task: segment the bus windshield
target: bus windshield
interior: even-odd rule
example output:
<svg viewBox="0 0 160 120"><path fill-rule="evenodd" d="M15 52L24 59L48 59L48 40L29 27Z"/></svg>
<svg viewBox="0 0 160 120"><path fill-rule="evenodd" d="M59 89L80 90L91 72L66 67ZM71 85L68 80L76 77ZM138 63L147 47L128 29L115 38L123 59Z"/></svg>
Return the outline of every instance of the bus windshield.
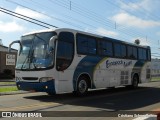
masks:
<svg viewBox="0 0 160 120"><path fill-rule="evenodd" d="M16 69L27 70L31 70L44 69L53 66L54 60L54 52L48 52L49 50L49 44L50 38L57 34L53 32L44 32L42 33L37 33L24 36L21 37L21 48L19 52L19 55L17 60ZM54 46L53 47L54 49Z"/></svg>

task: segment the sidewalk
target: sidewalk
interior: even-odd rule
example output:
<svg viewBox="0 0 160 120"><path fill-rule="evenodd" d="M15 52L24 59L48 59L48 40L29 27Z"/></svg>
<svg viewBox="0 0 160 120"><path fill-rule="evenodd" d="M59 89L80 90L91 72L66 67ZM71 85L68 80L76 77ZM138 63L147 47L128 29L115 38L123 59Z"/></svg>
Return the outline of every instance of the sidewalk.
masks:
<svg viewBox="0 0 160 120"><path fill-rule="evenodd" d="M0 79L0 82L15 82L15 79Z"/></svg>
<svg viewBox="0 0 160 120"><path fill-rule="evenodd" d="M6 92L0 92L0 96L7 95L12 95L19 94L23 94L30 93L30 91L23 91L19 90L19 91Z"/></svg>

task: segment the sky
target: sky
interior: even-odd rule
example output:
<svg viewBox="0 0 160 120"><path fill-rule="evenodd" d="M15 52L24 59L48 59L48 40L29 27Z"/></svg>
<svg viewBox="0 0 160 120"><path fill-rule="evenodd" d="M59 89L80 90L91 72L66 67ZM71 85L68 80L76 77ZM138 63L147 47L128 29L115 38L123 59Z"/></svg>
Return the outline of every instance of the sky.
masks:
<svg viewBox="0 0 160 120"><path fill-rule="evenodd" d="M160 0L0 0L0 9L4 8L23 15L39 20L60 28L70 28L74 29L88 32L113 38L133 43L137 39L139 39L141 45L147 45L151 47L152 57L155 58L160 58L160 13L159 15L160 7ZM22 35L26 33L31 32L38 30L47 29L37 25L20 19L7 14L0 11L0 37L4 46L9 46L10 43L15 40L19 40ZM13 48L18 48L18 46L14 44ZM48 26L52 29L54 27Z"/></svg>

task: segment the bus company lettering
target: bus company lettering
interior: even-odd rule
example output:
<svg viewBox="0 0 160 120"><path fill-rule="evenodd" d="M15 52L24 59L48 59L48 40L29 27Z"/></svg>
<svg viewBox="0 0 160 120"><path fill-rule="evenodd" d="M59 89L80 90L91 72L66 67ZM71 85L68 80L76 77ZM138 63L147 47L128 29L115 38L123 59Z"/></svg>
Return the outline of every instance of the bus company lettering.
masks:
<svg viewBox="0 0 160 120"><path fill-rule="evenodd" d="M112 66L123 65L125 67L126 67L132 64L132 61L128 61L128 62L122 60L116 61L112 61L111 63L108 59L106 62L106 68L108 68Z"/></svg>

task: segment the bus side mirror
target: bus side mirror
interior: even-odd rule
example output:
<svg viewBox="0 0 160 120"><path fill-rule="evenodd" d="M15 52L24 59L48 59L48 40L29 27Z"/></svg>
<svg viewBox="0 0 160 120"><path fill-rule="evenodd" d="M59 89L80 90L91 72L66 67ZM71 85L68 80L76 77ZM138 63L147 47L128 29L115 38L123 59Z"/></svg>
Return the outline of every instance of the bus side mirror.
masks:
<svg viewBox="0 0 160 120"><path fill-rule="evenodd" d="M8 52L10 53L12 48L11 47L12 45L16 43L19 43L21 47L21 43L20 40L14 41L9 45ZM22 47L21 48L22 48Z"/></svg>
<svg viewBox="0 0 160 120"><path fill-rule="evenodd" d="M56 39L57 41L57 36L53 36L53 38L52 36L49 42L49 49L48 53L53 53L55 44Z"/></svg>

